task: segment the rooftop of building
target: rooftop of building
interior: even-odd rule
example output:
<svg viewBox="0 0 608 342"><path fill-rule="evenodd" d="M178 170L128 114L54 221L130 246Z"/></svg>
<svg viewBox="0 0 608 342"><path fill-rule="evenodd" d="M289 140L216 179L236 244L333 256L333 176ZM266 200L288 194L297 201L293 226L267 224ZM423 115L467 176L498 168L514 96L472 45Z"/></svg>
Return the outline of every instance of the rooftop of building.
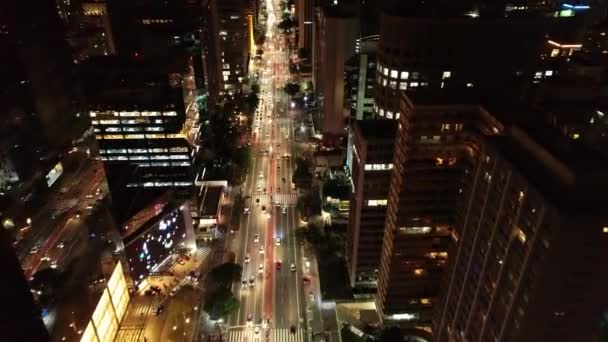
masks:
<svg viewBox="0 0 608 342"><path fill-rule="evenodd" d="M361 120L355 121L355 129L358 130L365 139L383 139L390 140L394 139L396 132L398 124L396 120L377 120L373 119L371 120Z"/></svg>
<svg viewBox="0 0 608 342"><path fill-rule="evenodd" d="M208 216L214 216L218 213L218 209L220 205L220 202L224 188L223 186L206 186L201 192L199 196L200 201L199 214L201 217Z"/></svg>
<svg viewBox="0 0 608 342"><path fill-rule="evenodd" d="M519 126L513 126L508 129L505 135L488 138L499 151L501 155L512 163L528 180L538 190L559 209L565 212L576 212L605 213L604 199L608 189L608 180L605 176L608 171L608 160L599 154L586 147L582 142L568 138L555 129L546 126L536 121L531 121Z"/></svg>
<svg viewBox="0 0 608 342"><path fill-rule="evenodd" d="M443 0L410 0L406 1L398 0L384 0L383 12L390 13L397 16L418 17L440 17L463 18L467 17L472 19L493 17L494 18L515 17L527 17L531 16L542 17L552 17L561 9L560 4L556 2L544 1L546 2L539 1L535 4L531 2L518 6L515 4L504 1L472 0L459 1ZM577 10L570 14L577 14L584 11Z"/></svg>

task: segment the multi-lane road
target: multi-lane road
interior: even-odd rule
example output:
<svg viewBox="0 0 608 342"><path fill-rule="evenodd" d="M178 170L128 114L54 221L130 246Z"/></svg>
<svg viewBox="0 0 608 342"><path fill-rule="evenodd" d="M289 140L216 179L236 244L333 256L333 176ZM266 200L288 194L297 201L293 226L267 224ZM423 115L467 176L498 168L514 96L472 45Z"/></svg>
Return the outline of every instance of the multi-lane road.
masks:
<svg viewBox="0 0 608 342"><path fill-rule="evenodd" d="M300 220L296 211L297 194L291 180L295 164L294 124L288 109L288 98L282 88L289 78L288 58L285 48L285 39L275 27L280 13L278 2L267 0L267 37L264 49L264 58L260 65L252 66L252 71L259 75L261 94L261 103L252 121L252 144L254 151L254 159L242 190L248 212L242 214L240 229L232 240L230 248L236 253L236 260L244 266L242 283L235 284L233 290L240 301L240 309L228 319L228 341L307 341L305 310L306 297L303 282L302 246L297 242L295 232Z"/></svg>

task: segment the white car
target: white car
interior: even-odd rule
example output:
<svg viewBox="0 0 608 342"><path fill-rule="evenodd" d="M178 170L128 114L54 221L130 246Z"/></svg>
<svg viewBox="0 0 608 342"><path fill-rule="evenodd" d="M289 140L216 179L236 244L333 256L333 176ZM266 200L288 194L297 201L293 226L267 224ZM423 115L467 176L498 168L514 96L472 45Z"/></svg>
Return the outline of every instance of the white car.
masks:
<svg viewBox="0 0 608 342"><path fill-rule="evenodd" d="M280 246L281 244L281 238L276 238L276 246Z"/></svg>
<svg viewBox="0 0 608 342"><path fill-rule="evenodd" d="M260 328L259 326L255 326L254 331L255 334L258 335L260 334Z"/></svg>
<svg viewBox="0 0 608 342"><path fill-rule="evenodd" d="M283 207L282 209L282 213L285 214L286 214L286 207Z"/></svg>
<svg viewBox="0 0 608 342"><path fill-rule="evenodd" d="M255 234L253 240L254 243L258 243L259 241L259 235L257 234Z"/></svg>
<svg viewBox="0 0 608 342"><path fill-rule="evenodd" d="M251 276L249 280L249 287L253 287L255 284L255 280L253 276Z"/></svg>
<svg viewBox="0 0 608 342"><path fill-rule="evenodd" d="M292 263L290 267L290 269L293 273L294 272L296 271L296 267L295 264Z"/></svg>
<svg viewBox="0 0 608 342"><path fill-rule="evenodd" d="M264 254L264 247L262 246L260 246L259 250L259 254Z"/></svg>
<svg viewBox="0 0 608 342"><path fill-rule="evenodd" d="M244 260L244 261L247 265L250 261L250 257L249 254L247 254Z"/></svg>
<svg viewBox="0 0 608 342"><path fill-rule="evenodd" d="M264 265L262 264L261 263L258 267L258 272L259 274L263 274L264 270Z"/></svg>
<svg viewBox="0 0 608 342"><path fill-rule="evenodd" d="M243 279L242 282L242 288L246 288L248 287L248 283L246 279Z"/></svg>

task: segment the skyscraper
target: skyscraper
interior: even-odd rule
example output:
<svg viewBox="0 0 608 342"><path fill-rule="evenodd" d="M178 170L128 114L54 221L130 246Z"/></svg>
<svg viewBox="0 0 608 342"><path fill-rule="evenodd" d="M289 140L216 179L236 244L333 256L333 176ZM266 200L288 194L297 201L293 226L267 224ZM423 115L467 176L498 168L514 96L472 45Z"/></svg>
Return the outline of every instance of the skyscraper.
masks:
<svg viewBox="0 0 608 342"><path fill-rule="evenodd" d="M151 191L163 192L170 188L177 188L187 192L194 180L191 149L195 137L190 135L194 119L189 120L185 111L182 84L179 77L183 71L179 66L175 69L167 59L126 58L111 56L91 58L82 65L83 74L86 80L88 110L99 146L99 152L106 168L109 186L117 206L123 208L128 207L136 194Z"/></svg>
<svg viewBox="0 0 608 342"><path fill-rule="evenodd" d="M376 284L386 217L386 206L393 164L393 154L397 122L390 120L363 120L353 122L353 146L352 171L351 175L353 190L350 202L349 222L347 234L346 251L346 256L351 286L374 288Z"/></svg>
<svg viewBox="0 0 608 342"><path fill-rule="evenodd" d="M313 80L317 97L320 101L321 111L321 130L324 134L337 135L343 135L345 117L344 100L344 69L346 61L355 53L355 43L359 33L358 21L354 11L351 8L336 6L321 8L317 15L314 35L315 45L313 49Z"/></svg>
<svg viewBox="0 0 608 342"><path fill-rule="evenodd" d="M475 104L467 105L466 95L455 97L418 93L402 96L402 103L395 145L393 166L388 201L383 204L388 205L380 265L376 300L377 308L385 320L409 321L418 324L429 324L431 320L432 306L438 293L452 239L452 234L464 191L468 185L468 177L477 161L479 140L484 136L496 134L502 131L502 125L484 109Z"/></svg>
<svg viewBox="0 0 608 342"><path fill-rule="evenodd" d="M608 256L608 231L606 214L603 203L607 184L603 176L608 165L605 159L583 147L580 142L536 124L532 127L507 129L505 136L490 138L479 147L479 161L468 176L470 180L464 195L465 201L452 234L458 242L451 251L442 293L442 302L437 307L433 324L436 341L598 341L608 306L604 293L608 282L608 275L596 270Z"/></svg>

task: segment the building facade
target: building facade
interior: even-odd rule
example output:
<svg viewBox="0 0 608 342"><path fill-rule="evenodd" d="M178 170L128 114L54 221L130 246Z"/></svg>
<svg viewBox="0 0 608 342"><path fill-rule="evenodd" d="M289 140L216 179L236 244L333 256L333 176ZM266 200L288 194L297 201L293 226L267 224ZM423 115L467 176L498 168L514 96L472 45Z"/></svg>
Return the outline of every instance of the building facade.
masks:
<svg viewBox="0 0 608 342"><path fill-rule="evenodd" d="M357 53L346 62L345 67L345 103L350 104L350 117L356 120L371 119L374 115L373 106L376 82L376 56L378 36L363 37L357 40Z"/></svg>
<svg viewBox="0 0 608 342"><path fill-rule="evenodd" d="M320 119L322 134L340 135L344 133L345 122L344 93L344 79L345 63L355 52L355 43L358 37L358 21L353 11L339 7L324 7L317 11L315 34L315 45L313 49L313 81L316 93L316 97L319 101L321 109Z"/></svg>
<svg viewBox="0 0 608 342"><path fill-rule="evenodd" d="M393 152L397 125L395 121L385 120L364 120L353 123L353 148L352 171L351 175L353 190L350 201L349 224L347 229L346 258L351 286L373 289L376 285L382 245L386 215L386 206L391 173L393 168Z"/></svg>
<svg viewBox="0 0 608 342"><path fill-rule="evenodd" d="M387 213L380 264L376 305L384 320L404 321L421 325L430 325L433 305L438 294L452 239L456 215L462 202L463 191L467 188L468 175L477 163L479 141L483 135L498 134L502 129L500 123L477 105L450 105L451 99L442 100L436 94L425 99L420 93L414 97L403 96L395 144L393 167L387 205ZM456 101L462 103L463 98Z"/></svg>
<svg viewBox="0 0 608 342"><path fill-rule="evenodd" d="M313 26L313 0L296 0L296 12L298 27L298 48L312 50Z"/></svg>
<svg viewBox="0 0 608 342"><path fill-rule="evenodd" d="M180 188L186 190L193 185L194 177L192 170L192 143L189 139L182 86L180 82L171 82L180 78L164 59L155 60L133 59L108 56L90 59L82 65L87 85L88 111L99 147L99 154L104 163L111 192L117 197L131 197L115 195L122 194L136 193L146 190L164 191L170 188Z"/></svg>
<svg viewBox="0 0 608 342"><path fill-rule="evenodd" d="M470 174L470 184L466 191L464 206L453 234L458 241L450 253L450 262L443 285L442 302L437 308L433 323L436 341L595 341L602 339L602 327L606 322L607 303L603 294L608 277L596 269L608 255L608 229L602 199L606 191L606 183L602 176L607 165L604 159L582 147L580 143L558 133L539 130L537 125L533 130L510 128L503 137L489 139L480 150L481 160Z"/></svg>
<svg viewBox="0 0 608 342"><path fill-rule="evenodd" d="M494 97L509 92L503 96L519 98L529 85L557 75L560 71L551 67L543 69L544 57L548 52L547 41L551 40L562 43L566 41L570 42L582 39L583 17L554 18L548 14L552 11L510 14L503 9L500 16L495 13L477 12L462 8L433 12L429 6L412 6L405 2L392 10L381 13L377 71L377 84L374 109L378 116L398 120L400 102L398 94L406 90L431 89L435 91L446 89L476 88Z"/></svg>

